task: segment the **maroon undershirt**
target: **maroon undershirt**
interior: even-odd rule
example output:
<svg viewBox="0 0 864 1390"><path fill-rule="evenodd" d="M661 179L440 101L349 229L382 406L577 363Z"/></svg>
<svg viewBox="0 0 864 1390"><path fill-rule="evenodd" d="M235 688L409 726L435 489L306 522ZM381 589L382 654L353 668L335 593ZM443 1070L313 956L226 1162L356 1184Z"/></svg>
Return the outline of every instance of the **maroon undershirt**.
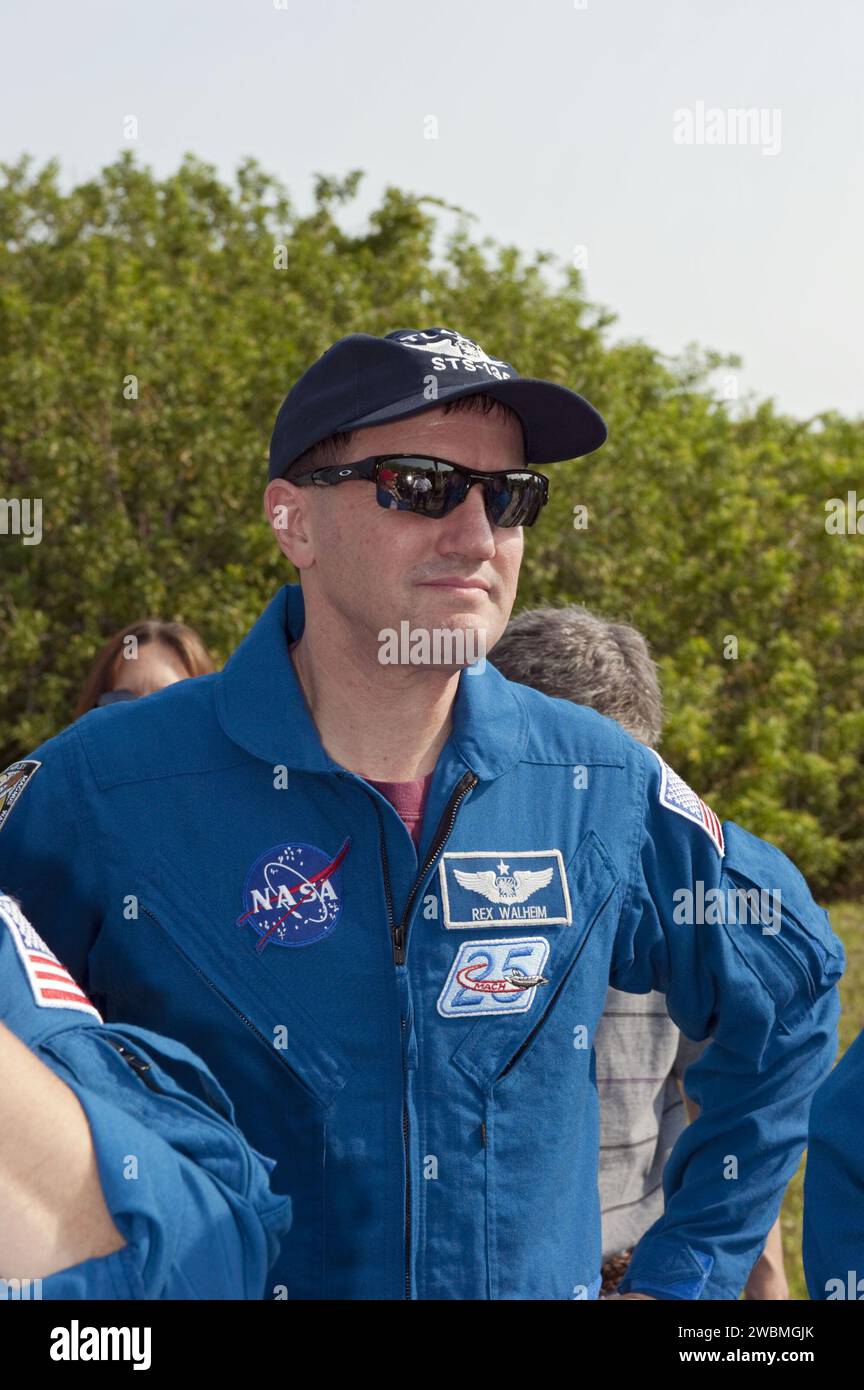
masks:
<svg viewBox="0 0 864 1390"><path fill-rule="evenodd" d="M371 779L365 779L388 799L402 819L411 834L415 847L419 850L420 835L425 804L433 774L430 773L423 777L407 781L375 781Z"/></svg>
<svg viewBox="0 0 864 1390"><path fill-rule="evenodd" d="M380 781L364 778L373 786L393 805L411 835L415 848L419 849L420 836L425 805L433 775L431 772L423 777L406 781ZM299 639L289 647L289 653L298 645Z"/></svg>

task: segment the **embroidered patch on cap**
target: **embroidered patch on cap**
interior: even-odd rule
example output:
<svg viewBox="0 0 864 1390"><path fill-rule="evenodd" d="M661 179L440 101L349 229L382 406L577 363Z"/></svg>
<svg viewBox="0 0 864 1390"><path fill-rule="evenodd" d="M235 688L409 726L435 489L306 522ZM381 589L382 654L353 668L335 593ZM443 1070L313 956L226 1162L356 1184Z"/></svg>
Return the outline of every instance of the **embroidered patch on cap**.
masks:
<svg viewBox="0 0 864 1390"><path fill-rule="evenodd" d="M549 941L542 937L528 937L464 942L460 946L437 1004L438 1012L446 1018L479 1015L490 1017L529 1011L537 989L549 983L542 973L550 952Z"/></svg>
<svg viewBox="0 0 864 1390"><path fill-rule="evenodd" d="M490 357L480 345L451 329L439 328L415 332L407 332L390 335L403 346L430 354L433 369L450 375L451 371L472 373L483 371L500 379L508 379L513 368L503 360Z"/></svg>
<svg viewBox="0 0 864 1390"><path fill-rule="evenodd" d="M709 837L722 858L725 852L725 845L721 823L713 811L665 762L656 751L651 749L661 766L661 780L659 798L662 805L700 826Z"/></svg>
<svg viewBox="0 0 864 1390"><path fill-rule="evenodd" d="M0 921L8 928L28 979L35 1002L39 1007L75 1010L90 1014L102 1023L101 1015L24 915L17 903L6 895L0 895Z"/></svg>
<svg viewBox="0 0 864 1390"><path fill-rule="evenodd" d="M16 802L41 765L39 761L28 759L13 763L0 774L0 829L10 814Z"/></svg>
<svg viewBox="0 0 864 1390"><path fill-rule="evenodd" d="M444 927L450 929L530 925L568 925L573 922L568 885L561 853L557 848L543 851L489 852L474 851L445 853L439 865Z"/></svg>
<svg viewBox="0 0 864 1390"><path fill-rule="evenodd" d="M243 890L244 911L237 921L238 926L250 925L259 937L255 950L261 952L269 943L286 947L301 947L313 944L332 934L342 916L343 898L339 868L349 848L349 837L335 857L316 846L302 843L278 845L259 856L248 871Z"/></svg>

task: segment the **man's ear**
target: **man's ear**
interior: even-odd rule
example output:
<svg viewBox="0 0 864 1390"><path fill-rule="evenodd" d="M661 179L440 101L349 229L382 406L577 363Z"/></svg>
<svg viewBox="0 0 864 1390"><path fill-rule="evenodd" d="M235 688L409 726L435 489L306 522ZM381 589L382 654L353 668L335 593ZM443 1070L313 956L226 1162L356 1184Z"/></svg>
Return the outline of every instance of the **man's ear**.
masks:
<svg viewBox="0 0 864 1390"><path fill-rule="evenodd" d="M309 493L313 490L300 488L284 479L278 478L269 482L264 495L264 510L280 549L299 571L308 568L314 563L314 549L309 512Z"/></svg>

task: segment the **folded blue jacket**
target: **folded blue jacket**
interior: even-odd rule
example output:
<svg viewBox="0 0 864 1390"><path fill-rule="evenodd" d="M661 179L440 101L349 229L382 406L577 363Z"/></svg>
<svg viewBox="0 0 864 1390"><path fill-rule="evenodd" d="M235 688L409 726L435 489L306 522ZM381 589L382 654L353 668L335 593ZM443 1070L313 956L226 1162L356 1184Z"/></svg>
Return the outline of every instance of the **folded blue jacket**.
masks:
<svg viewBox="0 0 864 1390"><path fill-rule="evenodd" d="M248 1141L277 1159L273 1187L293 1197L294 1220L270 1277L269 1297L314 1298L592 1299L599 1290L598 1107L592 1040L608 988L665 992L672 1019L691 1040L713 1039L687 1080L703 1114L680 1137L665 1171L665 1214L639 1243L624 1287L674 1299L735 1298L760 1252L805 1143L810 1098L834 1061L842 949L801 875L781 852L732 823L725 826L659 757L595 712L509 682L488 662L460 675L451 731L433 772L418 851L397 811L377 789L327 756L287 652L305 625L301 588L284 586L220 673L181 682L149 697L93 711L10 770L0 838L0 875L103 1011L181 1040L203 1056L231 1098ZM761 916L740 909L756 898Z"/></svg>
<svg viewBox="0 0 864 1390"><path fill-rule="evenodd" d="M290 1199L273 1195L268 1184L273 1162L254 1152L237 1129L230 1100L203 1063L183 1045L134 1026L106 1025L12 899L0 893L0 1018L76 1095L88 1119L101 1184L108 1210L126 1245L107 1256L93 1258L44 1277L38 1285L42 1299L212 1299L261 1298L268 1270L291 1223ZM7 1288L22 1292L7 1270Z"/></svg>

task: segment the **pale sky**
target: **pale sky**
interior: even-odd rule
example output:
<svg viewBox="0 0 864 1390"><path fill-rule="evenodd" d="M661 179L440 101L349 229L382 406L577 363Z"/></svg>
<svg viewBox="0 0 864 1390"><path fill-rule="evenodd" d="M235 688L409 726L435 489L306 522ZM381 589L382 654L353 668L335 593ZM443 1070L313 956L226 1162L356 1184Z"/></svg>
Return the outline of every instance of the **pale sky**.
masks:
<svg viewBox="0 0 864 1390"><path fill-rule="evenodd" d="M0 159L60 157L64 186L91 177L129 145L161 177L173 171L187 150L216 165L225 180L248 154L281 179L301 208L308 206L314 172L339 175L356 166L368 171L354 227L388 184L444 197L476 214L476 235L584 260L587 296L618 314L614 337L641 337L669 354L692 342L743 356L740 391L774 397L781 408L803 416L828 408L864 415L862 332L864 229L864 9L859 0L586 0L431 0L276 0L43 0L30 4L2 0ZM747 108L759 113L759 128L740 130L729 113ZM124 140L122 119L132 113L139 121L138 140ZM691 113L693 143L675 141L686 129ZM506 343L485 346L506 357Z"/></svg>

